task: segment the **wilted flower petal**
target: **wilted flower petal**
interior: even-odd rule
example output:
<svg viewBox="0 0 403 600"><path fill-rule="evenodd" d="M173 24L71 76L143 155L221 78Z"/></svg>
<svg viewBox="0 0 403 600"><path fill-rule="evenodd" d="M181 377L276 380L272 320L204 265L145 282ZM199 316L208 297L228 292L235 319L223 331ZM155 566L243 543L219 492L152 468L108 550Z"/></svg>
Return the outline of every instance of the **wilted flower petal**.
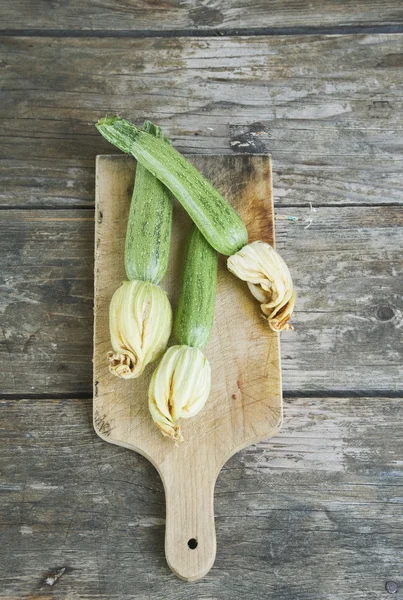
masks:
<svg viewBox="0 0 403 600"><path fill-rule="evenodd" d="M247 282L251 292L261 304L261 309L267 319L272 330L277 331L292 329L292 325L288 323L295 305L296 295L289 270L285 262L270 244L259 241L255 241L247 245L227 260L228 269L239 278Z"/></svg>

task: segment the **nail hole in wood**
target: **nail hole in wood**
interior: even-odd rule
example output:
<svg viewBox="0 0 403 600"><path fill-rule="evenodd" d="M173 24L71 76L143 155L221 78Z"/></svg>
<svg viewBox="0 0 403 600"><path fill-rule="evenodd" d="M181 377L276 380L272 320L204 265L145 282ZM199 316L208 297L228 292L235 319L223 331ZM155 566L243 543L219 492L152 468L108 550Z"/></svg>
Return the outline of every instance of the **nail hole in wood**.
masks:
<svg viewBox="0 0 403 600"><path fill-rule="evenodd" d="M193 550L194 549L198 546L198 542L197 539L193 538L190 538L188 542L188 547Z"/></svg>
<svg viewBox="0 0 403 600"><path fill-rule="evenodd" d="M390 593L390 594L394 594L398 591L398 587L396 583L393 581L388 581L385 586L386 591Z"/></svg>
<svg viewBox="0 0 403 600"><path fill-rule="evenodd" d="M377 312L377 316L380 321L387 321L391 320L394 316L394 311L388 306L384 306L379 308Z"/></svg>

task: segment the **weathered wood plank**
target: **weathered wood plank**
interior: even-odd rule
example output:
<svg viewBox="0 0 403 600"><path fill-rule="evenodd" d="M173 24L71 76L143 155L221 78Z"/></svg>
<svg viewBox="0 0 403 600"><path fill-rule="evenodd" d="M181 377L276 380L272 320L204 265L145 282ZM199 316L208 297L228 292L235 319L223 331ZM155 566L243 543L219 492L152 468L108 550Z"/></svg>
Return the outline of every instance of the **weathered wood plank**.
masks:
<svg viewBox="0 0 403 600"><path fill-rule="evenodd" d="M26 393L36 394L45 392L62 393L68 390L90 392L92 349L93 289L93 212L89 210L73 211L2 211L0 225L4 246L1 258L1 293L0 306L2 328L1 351L1 363L0 386L3 393L21 394Z"/></svg>
<svg viewBox="0 0 403 600"><path fill-rule="evenodd" d="M287 261L293 274L299 296L295 325L298 333L284 332L281 343L285 390L383 390L396 391L402 389L403 373L403 342L401 332L403 321L403 299L401 281L403 273L402 247L403 225L403 211L398 207L378 207L365 209L342 208L293 209L291 214L300 220L294 222L276 220L277 247ZM278 216L285 216L282 209Z"/></svg>
<svg viewBox="0 0 403 600"><path fill-rule="evenodd" d="M236 454L224 468L218 480L215 493L218 550L216 563L208 577L195 584L183 584L172 575L165 563L163 547L165 512L163 487L155 471L145 459L130 451L103 443L92 430L90 400L26 400L1 402L0 469L7 481L1 486L0 521L0 596L1 600L54 599L160 600L243 599L267 600L268 595L279 600L380 600L385 597L385 583L393 579L400 586L403 551L401 440L403 435L402 399L366 398L286 400L284 428L276 438ZM62 566L68 569L53 588L46 585L43 580Z"/></svg>
<svg viewBox="0 0 403 600"><path fill-rule="evenodd" d="M67 4L63 2L50 4L44 0L37 1L34 5L28 0L18 0L12 3L2 2L2 29L77 30L130 31L154 31L208 29L231 29L275 27L279 28L294 27L314 27L363 25L374 26L403 23L403 12L401 4L398 0L386 0L381 5L374 0L358 1L353 5L335 0L304 0L296 3L291 0L263 0L259 2L251 3L246 0L232 0L224 2L217 0L201 3L194 0L156 2L155 0L120 2L105 0L101 3L92 1L83 3L78 0L72 0Z"/></svg>
<svg viewBox="0 0 403 600"><path fill-rule="evenodd" d="M402 152L403 35L304 36L284 36L244 38L166 38L142 39L2 38L0 47L2 116L1 173L1 203L12 206L94 206L94 159L96 154L113 152L113 148L97 134L92 124L104 113L118 112L138 122L148 116L165 127L180 150L194 153L268 152L273 154L275 200L285 206L316 204L377 204L403 203Z"/></svg>
<svg viewBox="0 0 403 600"><path fill-rule="evenodd" d="M402 389L402 335L403 301L401 290L403 271L402 243L403 239L403 213L400 207L359 207L319 208L316 213L304 208L276 210L277 247L289 264L299 296L294 322L296 332L284 332L281 337L283 384L284 392L381 391L396 392ZM0 226L0 275L2 282L0 299L3 333L1 344L0 387L3 393L91 393L92 373L93 235L93 213L89 210L8 210L3 210ZM292 222L285 218L290 214L299 220Z"/></svg>

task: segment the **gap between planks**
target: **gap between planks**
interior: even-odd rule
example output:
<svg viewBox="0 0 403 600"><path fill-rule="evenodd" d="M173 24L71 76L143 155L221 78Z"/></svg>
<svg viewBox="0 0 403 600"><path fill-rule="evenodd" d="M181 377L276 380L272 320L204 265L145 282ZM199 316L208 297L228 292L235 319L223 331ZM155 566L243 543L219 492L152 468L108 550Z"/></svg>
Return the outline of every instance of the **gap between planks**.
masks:
<svg viewBox="0 0 403 600"><path fill-rule="evenodd" d="M274 200L274 210L279 209L305 209L336 208L368 208L401 207L403 202L387 202L380 204L374 204L362 202L352 204L348 203L312 203L293 205L289 204L285 205L281 205L281 200L279 201ZM0 211L9 211L11 210L16 211L20 210L27 211L31 210L35 211L42 210L56 210L86 210L95 211L95 203L87 206L71 204L72 205L61 205L59 206L35 204L25 205L0 205Z"/></svg>
<svg viewBox="0 0 403 600"><path fill-rule="evenodd" d="M38 29L10 29L0 30L0 37L47 37L98 38L173 38L196 37L249 37L256 36L263 37L303 35L340 35L363 34L394 34L403 33L403 24L392 24L371 26L364 25L317 27L308 26L294 27L240 28L216 29L190 29L184 30L176 29L161 31L155 30L66 30L50 29L46 30Z"/></svg>
<svg viewBox="0 0 403 600"><path fill-rule="evenodd" d="M360 399L361 398L385 398L390 399L399 398L403 398L403 390L372 390L368 389L358 390L332 390L299 391L283 391L283 399L294 399L298 398L305 399L312 399L335 398L341 399L352 398ZM94 397L92 392L72 392L62 393L52 392L37 394L28 393L18 393L20 394L6 393L0 394L0 401L17 400L68 400L72 399L85 400L90 400Z"/></svg>

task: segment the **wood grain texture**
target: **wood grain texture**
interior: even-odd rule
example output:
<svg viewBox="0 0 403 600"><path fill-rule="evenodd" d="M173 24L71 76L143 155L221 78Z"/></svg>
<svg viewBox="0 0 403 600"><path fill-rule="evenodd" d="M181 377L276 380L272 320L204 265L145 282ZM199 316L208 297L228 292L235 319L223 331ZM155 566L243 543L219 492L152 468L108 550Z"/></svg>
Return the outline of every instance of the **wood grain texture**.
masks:
<svg viewBox="0 0 403 600"><path fill-rule="evenodd" d="M0 203L12 207L93 207L95 155L114 151L95 134L91 125L100 114L117 111L140 122L148 115L166 128L181 151L202 153L269 152L273 154L278 247L291 265L299 294L295 334L282 335L284 390L289 394L352 393L354 397L286 400L284 429L273 439L239 453L223 467L214 494L219 555L209 577L195 584L182 584L167 570L163 549L165 507L162 483L149 463L137 454L102 442L92 430L91 400L34 400L35 394L91 394L91 369L93 212L89 210L2 210L0 222L0 311L3 336L0 340L0 392L28 400L1 401L0 454L0 600L189 600L268 600L381 600L388 596L384 585L391 579L402 592L402 541L401 398L355 398L355 393L384 391L392 395L402 389L401 216L402 192L402 84L403 44L401 35L295 36L251 38L109 39L0 38L0 85L2 136L0 148ZM375 27L402 25L402 5L398 0L342 2L337 0L229 2L164 1L36 2L1 2L1 29L58 30L63 37L70 30L138 32L179 29L187 36L190 29L272 28ZM45 578L65 565L68 569L54 587L45 585ZM288 214L299 218L294 222L283 220ZM309 202L320 210L312 215Z"/></svg>
<svg viewBox="0 0 403 600"><path fill-rule="evenodd" d="M352 398L294 399L285 401L283 429L271 440L239 452L224 466L216 484L215 503L218 549L216 562L208 577L196 583L182 584L167 568L164 556L165 509L162 482L149 462L136 453L102 442L92 429L91 400L37 400L1 401L0 468L4 480L0 488L0 600L76 600L90 598L97 600L199 600L206 597L216 600L268 599L268 595L283 600L381 600L386 597L385 584L389 579L402 586L401 572L403 540L401 440L403 436L402 399ZM68 569L54 587L46 586L44 579L63 565Z"/></svg>
<svg viewBox="0 0 403 600"><path fill-rule="evenodd" d="M338 392L395 393L402 389L402 323L403 309L401 289L403 262L401 249L403 244L402 211L400 207L319 207L315 213L308 208L276 209L277 247L289 264L298 291L298 301L294 318L295 332L282 333L282 360L283 388L286 393L327 393ZM90 394L92 387L92 330L94 221L92 210L2 210L0 222L0 310L3 333L0 343L0 387L3 393L20 394L61 393L73 395L79 393ZM289 215L299 218L295 223L284 219Z"/></svg>
<svg viewBox="0 0 403 600"><path fill-rule="evenodd" d="M290 36L227 38L82 39L66 38L1 38L0 43L2 122L1 167L1 202L7 206L94 206L94 164L96 154L114 152L95 130L93 124L100 115L117 112L139 123L148 116L165 128L180 151L201 153L270 152L274 157L274 197L277 204L283 206L308 206L310 202L321 205L402 204L402 152L403 34L390 35Z"/></svg>
<svg viewBox="0 0 403 600"><path fill-rule="evenodd" d="M70 389L77 389L76 393L91 392L91 379L93 298L93 211L2 211L0 220L1 236L4 246L1 256L1 280L0 308L2 332L1 351L0 386L2 393L19 394L63 393Z"/></svg>
<svg viewBox="0 0 403 600"><path fill-rule="evenodd" d="M209 361L212 372L212 387L208 401L199 416L180 422L185 441L178 446L162 435L153 422L148 410L148 386L156 364L150 365L140 378L133 380L121 380L110 374L106 355L110 349L109 306L113 294L125 277L123 257L128 215L135 172L135 161L129 157L112 155L97 157L96 191L95 278L94 322L94 427L99 436L106 441L140 452L155 466L163 481L167 504L166 518L165 551L168 564L175 574L188 581L200 580L214 564L216 549L213 498L215 482L222 465L239 449L276 434L282 422L282 400L279 335L271 331L256 309L256 303L243 283L237 280L227 271L225 258L219 263L214 325L211 337L203 352ZM216 156L200 157L196 155L191 157L194 164L237 210L247 226L251 239L264 239L274 245L273 211L270 156ZM161 284L175 307L180 287L184 248L192 223L180 205L175 204L170 259L167 272ZM191 549L187 543L196 539L197 547Z"/></svg>
<svg viewBox="0 0 403 600"><path fill-rule="evenodd" d="M165 0L161 2L153 0L137 0L123 1L103 0L103 2L71 0L67 3L57 2L50 4L44 0L38 0L34 5L28 0L17 0L11 3L2 1L2 29L74 30L91 31L150 31L185 30L206 29L231 29L275 27L279 28L294 27L311 27L403 24L403 12L401 4L398 0L387 0L381 5L373 0L360 0L353 5L335 0L303 0L297 3L290 0L261 0L252 4L245 0L210 0L206 2Z"/></svg>

